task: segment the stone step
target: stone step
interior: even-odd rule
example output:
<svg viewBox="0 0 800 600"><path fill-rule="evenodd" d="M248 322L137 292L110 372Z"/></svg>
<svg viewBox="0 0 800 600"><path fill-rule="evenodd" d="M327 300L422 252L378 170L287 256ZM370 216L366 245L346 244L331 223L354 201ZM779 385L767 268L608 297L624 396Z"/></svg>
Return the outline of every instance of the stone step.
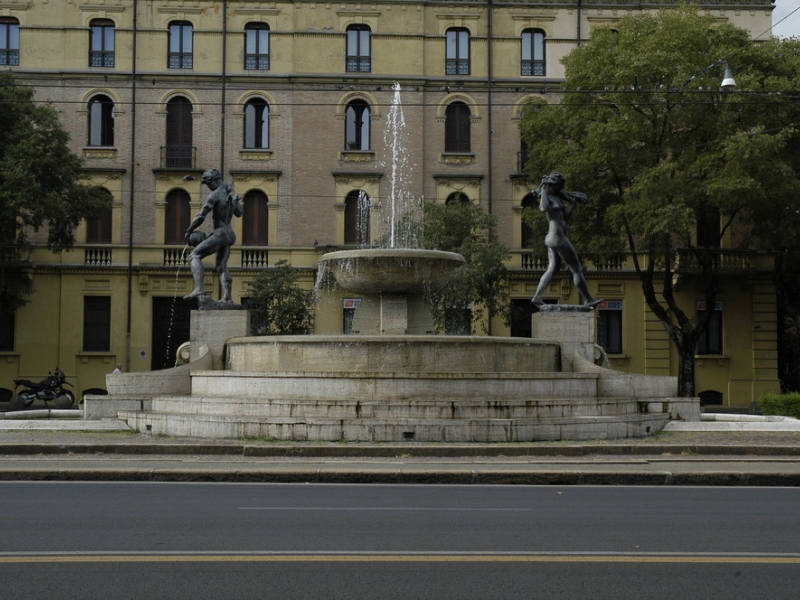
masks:
<svg viewBox="0 0 800 600"><path fill-rule="evenodd" d="M120 412L119 417L124 420L134 429L158 435L188 436L206 438L263 438L279 440L312 441L393 442L400 440L426 442L518 442L643 437L661 430L668 420L668 415L643 413L622 415L541 419L338 419L264 418L144 412Z"/></svg>
<svg viewBox="0 0 800 600"><path fill-rule="evenodd" d="M274 398L270 395L262 398L211 396L174 396L153 398L149 410L159 413L181 413L189 415L209 415L270 418L385 419L531 419L605 416L646 412L646 407L630 397L606 398L541 398L498 401L479 399L458 400L417 398L388 401L355 399L339 400L324 400Z"/></svg>

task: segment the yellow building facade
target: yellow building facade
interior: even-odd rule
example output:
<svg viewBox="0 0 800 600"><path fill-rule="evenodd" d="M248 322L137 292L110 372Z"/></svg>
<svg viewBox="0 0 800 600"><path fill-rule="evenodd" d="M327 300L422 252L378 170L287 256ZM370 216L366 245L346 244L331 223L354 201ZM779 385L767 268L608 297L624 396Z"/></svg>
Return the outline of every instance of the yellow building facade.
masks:
<svg viewBox="0 0 800 600"><path fill-rule="evenodd" d="M405 179L408 192L427 201L442 202L458 192L497 217L499 235L511 248L509 293L518 311L512 327L491 322L491 335L530 335L530 300L543 270L527 249L521 211L532 186L521 172L520 109L531 94L555 103L564 74L560 59L589 37L594 28L611 26L621 17L671 6L670 2L648 5L626 0L587 2L385 1L328 3L305 1L103 0L59 2L52 0L5 0L0 6L0 25L7 33L0 63L34 88L37 101L52 103L59 111L74 151L85 158L85 180L106 188L115 199L107 217L80 227L74 249L54 255L32 234L33 247L7 258L30 279L35 290L28 304L3 321L0 352L0 388L12 391L14 378L38 379L59 366L80 394L105 388L105 376L120 362L128 372L170 367L179 344L187 339L190 304L181 298L193 288L182 235L207 193L199 184L202 171L215 166L245 199L246 217L234 220L238 240L230 260L236 301L246 299L248 286L261 271L284 259L302 271L302 285L312 288L320 255L364 242L356 198L368 197L373 222L380 218L381 202L389 193L391 142L385 136L394 83L399 83L407 133ZM777 318L770 257L722 250L724 265L716 330L697 358L696 389L708 403L745 407L763 391L777 389ZM586 264L590 291L610 301L597 312L612 366L625 372L677 374L677 355L666 334L647 307L628 256L601 268ZM771 0L742 0L708 5L707 13L760 35L771 27ZM316 333L341 333L346 327L348 298L341 295L316 306ZM553 302L578 302L578 294L565 274L553 282L545 298ZM676 286L683 304L690 307L703 297L688 266ZM217 296L218 282L209 258L206 265L206 290Z"/></svg>

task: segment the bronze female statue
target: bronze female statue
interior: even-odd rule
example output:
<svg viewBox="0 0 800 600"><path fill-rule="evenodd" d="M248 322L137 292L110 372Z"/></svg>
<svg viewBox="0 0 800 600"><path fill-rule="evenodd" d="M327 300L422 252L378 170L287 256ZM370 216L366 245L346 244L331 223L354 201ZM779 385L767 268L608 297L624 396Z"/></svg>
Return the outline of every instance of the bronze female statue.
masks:
<svg viewBox="0 0 800 600"><path fill-rule="evenodd" d="M548 266L539 283L532 301L538 308L544 304L541 297L547 288L553 276L560 268L562 260L567 264L572 272L574 283L584 299L584 305L593 308L603 301L596 299L589 293L580 261L574 248L566 236L566 225L577 203L584 203L589 200L584 193L564 191L565 177L556 171L542 178L539 188L532 193L539 199L539 209L546 214L550 226L544 242L548 250Z"/></svg>

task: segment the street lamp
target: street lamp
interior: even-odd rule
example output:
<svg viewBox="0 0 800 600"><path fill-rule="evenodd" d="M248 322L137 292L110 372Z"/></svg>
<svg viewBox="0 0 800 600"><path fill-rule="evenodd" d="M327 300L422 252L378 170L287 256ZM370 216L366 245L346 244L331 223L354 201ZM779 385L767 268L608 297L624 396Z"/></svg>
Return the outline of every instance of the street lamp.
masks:
<svg viewBox="0 0 800 600"><path fill-rule="evenodd" d="M736 87L736 83L733 77L731 69L727 63L725 63L725 67L724 76L720 85L720 89L730 91Z"/></svg>

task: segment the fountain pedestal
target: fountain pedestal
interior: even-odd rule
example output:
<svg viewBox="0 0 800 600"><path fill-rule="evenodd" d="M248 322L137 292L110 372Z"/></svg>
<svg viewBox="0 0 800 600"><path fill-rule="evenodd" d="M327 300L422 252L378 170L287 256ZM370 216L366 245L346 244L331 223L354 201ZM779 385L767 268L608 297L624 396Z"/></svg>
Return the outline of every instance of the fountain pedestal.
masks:
<svg viewBox="0 0 800 600"><path fill-rule="evenodd" d="M354 315L352 325L353 333L368 335L423 335L433 333L434 327L430 309L425 299L426 292L443 284L454 270L465 263L463 257L455 253L420 249L363 249L350 251L341 251L325 254L320 260L320 268L326 271L341 288L360 296L361 302Z"/></svg>
<svg viewBox="0 0 800 600"><path fill-rule="evenodd" d="M366 335L426 335L434 332L433 320L428 305L419 298L398 293L362 294L360 305L354 313L352 324L352 333Z"/></svg>

